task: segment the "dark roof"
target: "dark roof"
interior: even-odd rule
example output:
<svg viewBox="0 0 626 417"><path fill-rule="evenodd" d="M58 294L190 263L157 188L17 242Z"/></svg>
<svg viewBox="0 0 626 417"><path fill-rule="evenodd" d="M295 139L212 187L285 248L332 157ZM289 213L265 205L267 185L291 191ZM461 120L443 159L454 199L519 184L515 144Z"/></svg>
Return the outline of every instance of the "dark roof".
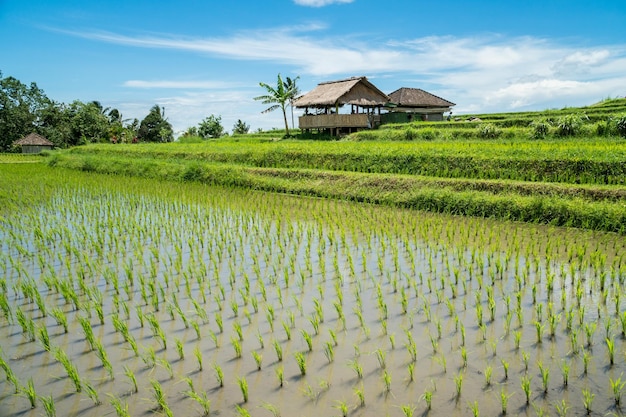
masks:
<svg viewBox="0 0 626 417"><path fill-rule="evenodd" d="M308 107L325 107L338 105L351 104L362 106L381 106L389 101L389 97L368 81L365 76L320 83L311 91L295 100L294 105L299 108Z"/></svg>
<svg viewBox="0 0 626 417"><path fill-rule="evenodd" d="M50 141L44 137L36 133L30 133L30 134L21 139L18 140L13 143L14 145L21 146L25 145L28 146L54 146L54 143Z"/></svg>
<svg viewBox="0 0 626 417"><path fill-rule="evenodd" d="M450 107L456 104L442 98L427 92L421 89L411 88L401 88L389 94L390 102L396 104L400 107Z"/></svg>

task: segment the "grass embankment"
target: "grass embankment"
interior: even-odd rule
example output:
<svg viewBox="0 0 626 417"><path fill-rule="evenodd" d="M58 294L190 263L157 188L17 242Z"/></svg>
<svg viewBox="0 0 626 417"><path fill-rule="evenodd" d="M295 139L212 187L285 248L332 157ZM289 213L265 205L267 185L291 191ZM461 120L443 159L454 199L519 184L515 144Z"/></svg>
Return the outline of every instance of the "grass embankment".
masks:
<svg viewBox="0 0 626 417"><path fill-rule="evenodd" d="M491 141L381 142L247 141L243 144L233 139L200 144L92 145L54 154L50 160L51 165L89 171L181 181L193 181L271 191L386 204L445 213L498 218L626 233L626 142L616 139L597 138L550 141Z"/></svg>

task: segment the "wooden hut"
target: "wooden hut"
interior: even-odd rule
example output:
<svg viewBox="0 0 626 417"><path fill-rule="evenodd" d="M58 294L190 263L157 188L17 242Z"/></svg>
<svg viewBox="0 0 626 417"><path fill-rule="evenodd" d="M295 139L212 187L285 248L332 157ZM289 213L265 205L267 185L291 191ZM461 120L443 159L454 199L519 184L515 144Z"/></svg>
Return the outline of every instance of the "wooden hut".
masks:
<svg viewBox="0 0 626 417"><path fill-rule="evenodd" d="M21 146L22 153L39 153L45 150L51 150L55 144L44 137L36 133L30 133L30 134L21 139L18 140L13 143L14 146Z"/></svg>
<svg viewBox="0 0 626 417"><path fill-rule="evenodd" d="M299 126L301 130L306 131L313 129L326 131L333 135L337 135L374 127L380 123L380 110L389 100L388 96L368 81L365 76L320 83L316 88L295 100L294 106L305 110L305 114L299 117ZM349 109L345 108L349 105Z"/></svg>
<svg viewBox="0 0 626 417"><path fill-rule="evenodd" d="M389 112L383 115L382 120L383 123L404 123L416 120L433 121L443 121L445 112L451 112L451 108L456 104L442 98L421 89L413 88L401 88L389 94L390 101L387 106Z"/></svg>

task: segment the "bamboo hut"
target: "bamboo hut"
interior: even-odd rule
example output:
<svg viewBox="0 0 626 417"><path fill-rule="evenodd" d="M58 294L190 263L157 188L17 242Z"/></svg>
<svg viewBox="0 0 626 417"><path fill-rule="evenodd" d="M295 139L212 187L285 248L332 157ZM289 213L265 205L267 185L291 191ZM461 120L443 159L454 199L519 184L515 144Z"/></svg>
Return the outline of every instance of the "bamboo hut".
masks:
<svg viewBox="0 0 626 417"><path fill-rule="evenodd" d="M374 127L380 124L381 109L389 101L389 97L368 81L365 76L321 83L315 88L295 101L293 106L304 109L304 115L299 117L299 125L300 129L307 132L313 129L320 131L326 131L333 135L338 136L342 134ZM350 106L348 111L346 106ZM344 112L340 113L343 108Z"/></svg>
<svg viewBox="0 0 626 417"><path fill-rule="evenodd" d="M442 121L446 112L451 112L451 108L456 104L442 98L421 89L413 88L401 88L389 94L390 102L386 105L389 112L384 114L382 118L382 123L403 123L410 122L414 120L435 121Z"/></svg>
<svg viewBox="0 0 626 417"><path fill-rule="evenodd" d="M45 150L51 150L55 144L44 137L36 133L30 133L30 134L21 139L18 140L13 143L14 146L21 146L22 153L39 153Z"/></svg>

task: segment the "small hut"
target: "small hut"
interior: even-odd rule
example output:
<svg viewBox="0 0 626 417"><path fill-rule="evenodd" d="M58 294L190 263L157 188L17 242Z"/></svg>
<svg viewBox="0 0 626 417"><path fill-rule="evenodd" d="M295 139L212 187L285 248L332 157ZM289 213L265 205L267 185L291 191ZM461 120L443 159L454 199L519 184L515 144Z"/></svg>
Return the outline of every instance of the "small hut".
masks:
<svg viewBox="0 0 626 417"><path fill-rule="evenodd" d="M18 140L13 143L14 146L21 146L22 150L22 153L39 153L45 150L51 150L55 144L44 137L36 133L30 133L30 134L21 139Z"/></svg>
<svg viewBox="0 0 626 417"><path fill-rule="evenodd" d="M364 129L371 128L380 123L380 109L389 101L389 97L368 81L365 76L321 83L315 88L295 101L294 106L305 110L305 114L299 117L299 128L307 132L313 129L328 131L332 135L338 135ZM350 105L350 110L345 109L346 105ZM343 113L339 112L344 109Z"/></svg>
<svg viewBox="0 0 626 417"><path fill-rule="evenodd" d="M413 88L401 88L389 94L390 102L387 106L389 112L383 115L382 120L383 123L403 123L410 122L414 120L435 121L443 121L445 112L451 112L451 108L456 104L442 98L421 89Z"/></svg>

